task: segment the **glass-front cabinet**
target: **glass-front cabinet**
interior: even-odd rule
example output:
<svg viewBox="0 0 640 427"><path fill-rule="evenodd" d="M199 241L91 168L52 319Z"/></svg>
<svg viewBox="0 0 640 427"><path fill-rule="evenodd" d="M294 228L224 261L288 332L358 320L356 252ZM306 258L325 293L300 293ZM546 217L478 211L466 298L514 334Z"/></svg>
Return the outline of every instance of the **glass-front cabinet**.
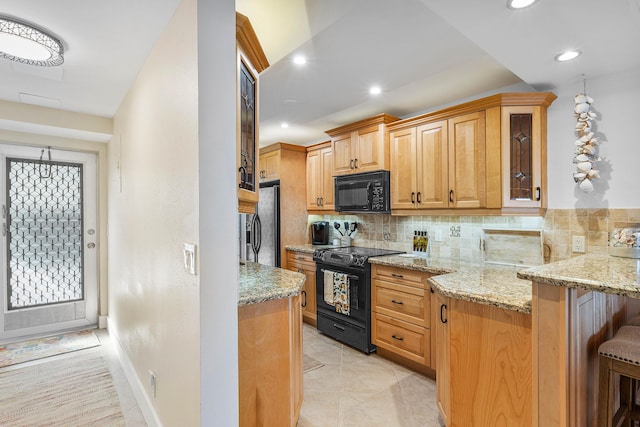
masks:
<svg viewBox="0 0 640 427"><path fill-rule="evenodd" d="M502 172L503 198L502 205L506 208L546 208L547 189L546 152L546 99L542 99L539 105L502 106L501 110L502 138Z"/></svg>
<svg viewBox="0 0 640 427"><path fill-rule="evenodd" d="M254 213L258 198L258 181L259 161L258 157L259 137L259 115L258 111L259 91L259 73L266 69L269 64L250 22L246 16L236 13L237 67L237 167L238 212L243 213Z"/></svg>

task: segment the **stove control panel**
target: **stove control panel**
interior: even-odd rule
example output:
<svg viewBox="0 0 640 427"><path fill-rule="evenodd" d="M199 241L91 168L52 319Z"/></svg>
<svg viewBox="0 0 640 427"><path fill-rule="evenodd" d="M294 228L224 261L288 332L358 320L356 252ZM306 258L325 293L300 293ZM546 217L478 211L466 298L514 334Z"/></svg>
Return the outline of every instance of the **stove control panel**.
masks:
<svg viewBox="0 0 640 427"><path fill-rule="evenodd" d="M334 252L332 251L315 250L313 257L314 261L338 266L364 267L368 258L365 256L347 253Z"/></svg>

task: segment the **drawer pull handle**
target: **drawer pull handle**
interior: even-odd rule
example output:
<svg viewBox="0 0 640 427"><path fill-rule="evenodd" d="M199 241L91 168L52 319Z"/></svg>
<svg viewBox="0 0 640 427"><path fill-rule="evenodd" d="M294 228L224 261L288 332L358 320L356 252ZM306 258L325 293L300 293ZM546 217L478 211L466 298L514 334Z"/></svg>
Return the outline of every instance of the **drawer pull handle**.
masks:
<svg viewBox="0 0 640 427"><path fill-rule="evenodd" d="M412 192L411 195L411 203L415 203L415 192Z"/></svg>
<svg viewBox="0 0 640 427"><path fill-rule="evenodd" d="M301 260L305 260L305 258L300 256L299 256L297 257L296 258L296 259Z"/></svg>
<svg viewBox="0 0 640 427"><path fill-rule="evenodd" d="M346 329L345 328L338 325L334 323L333 326L334 328L339 330L343 332L345 332Z"/></svg>
<svg viewBox="0 0 640 427"><path fill-rule="evenodd" d="M440 311L440 319L443 324L446 324L448 320L445 318L444 317L444 310L448 309L446 304L441 304Z"/></svg>
<svg viewBox="0 0 640 427"><path fill-rule="evenodd" d="M392 335L392 338L399 341L403 341L403 338L401 337L395 336L397 335Z"/></svg>
<svg viewBox="0 0 640 427"><path fill-rule="evenodd" d="M391 276L397 278L403 278L403 275L401 274L392 273Z"/></svg>
<svg viewBox="0 0 640 427"><path fill-rule="evenodd" d="M401 301L392 300L391 302L395 304L402 305L403 305L403 302Z"/></svg>

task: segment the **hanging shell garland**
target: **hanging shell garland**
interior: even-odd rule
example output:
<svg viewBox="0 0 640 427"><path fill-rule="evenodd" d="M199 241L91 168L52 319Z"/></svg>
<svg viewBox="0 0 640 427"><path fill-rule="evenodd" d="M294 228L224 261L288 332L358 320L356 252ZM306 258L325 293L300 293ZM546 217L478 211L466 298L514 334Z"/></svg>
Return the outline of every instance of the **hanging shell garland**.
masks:
<svg viewBox="0 0 640 427"><path fill-rule="evenodd" d="M578 138L575 142L576 147L573 162L576 166L576 170L573 175L574 181L579 184L579 188L586 193L594 191L592 180L600 177L599 171L594 168L594 163L601 160L597 153L597 149L599 142L591 128L591 121L596 118L596 113L590 110L594 99L582 93L574 97L575 106L574 111L577 121L575 128Z"/></svg>

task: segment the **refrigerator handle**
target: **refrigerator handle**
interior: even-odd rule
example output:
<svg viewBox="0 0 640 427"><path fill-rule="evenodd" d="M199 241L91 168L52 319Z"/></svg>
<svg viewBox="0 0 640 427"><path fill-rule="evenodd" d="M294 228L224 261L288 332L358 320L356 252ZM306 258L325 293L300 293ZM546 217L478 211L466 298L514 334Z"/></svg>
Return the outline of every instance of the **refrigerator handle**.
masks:
<svg viewBox="0 0 640 427"><path fill-rule="evenodd" d="M261 245L261 221L257 213L253 217L251 227L251 232L252 234L251 239L251 243L252 249L254 253L255 262L258 262L258 255Z"/></svg>

